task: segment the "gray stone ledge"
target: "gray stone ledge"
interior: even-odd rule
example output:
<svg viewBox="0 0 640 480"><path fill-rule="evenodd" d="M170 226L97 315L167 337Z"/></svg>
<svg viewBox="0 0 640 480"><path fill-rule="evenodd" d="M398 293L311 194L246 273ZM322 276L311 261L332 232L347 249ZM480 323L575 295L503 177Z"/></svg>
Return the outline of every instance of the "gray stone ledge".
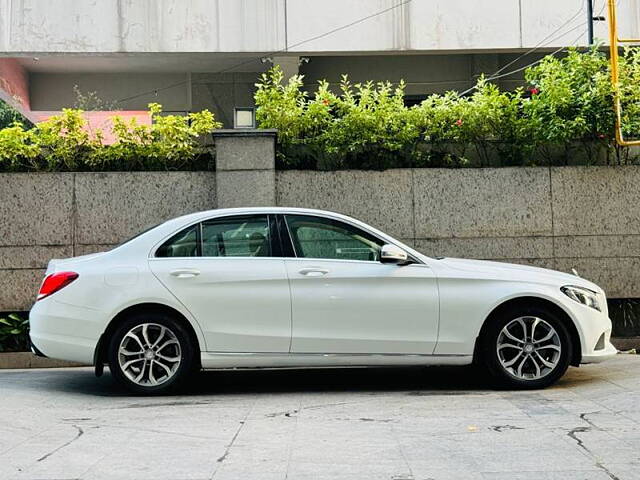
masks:
<svg viewBox="0 0 640 480"><path fill-rule="evenodd" d="M532 236L544 236L552 234L549 172L547 168L523 168L451 169L414 169L415 226L417 238Z"/></svg>
<svg viewBox="0 0 640 480"><path fill-rule="evenodd" d="M276 137L278 130L276 129L219 129L212 132L213 137Z"/></svg>
<svg viewBox="0 0 640 480"><path fill-rule="evenodd" d="M550 258L501 258L499 259L485 259L487 260L505 263L518 264L538 267L548 269L555 270L555 263L554 259Z"/></svg>
<svg viewBox="0 0 640 480"><path fill-rule="evenodd" d="M617 258L555 258L556 270L568 272L574 267L580 276L597 284L604 289L608 298L640 298L640 257L619 257Z"/></svg>
<svg viewBox="0 0 640 480"><path fill-rule="evenodd" d="M104 252L112 249L119 244L111 244L89 245L79 244L75 246L75 256L77 256L95 253Z"/></svg>
<svg viewBox="0 0 640 480"><path fill-rule="evenodd" d="M76 179L76 201L77 209L76 244L116 244L152 226L180 215L216 208L216 187L215 172L111 172L109 173L78 173Z"/></svg>
<svg viewBox="0 0 640 480"><path fill-rule="evenodd" d="M87 366L75 362L71 362L43 357L40 357L30 352L4 352L0 354L0 369L18 369L41 368L51 368L74 367Z"/></svg>
<svg viewBox="0 0 640 480"><path fill-rule="evenodd" d="M570 236L557 236L554 240L554 250L557 257L575 258L590 257L640 257L640 235L592 235Z"/></svg>
<svg viewBox="0 0 640 480"><path fill-rule="evenodd" d="M297 171L277 171L277 203L280 206L313 208L333 211L355 217L395 237L409 239L414 238L412 188L412 172L408 169L395 169L382 172L375 172L350 170L329 172Z"/></svg>
<svg viewBox="0 0 640 480"><path fill-rule="evenodd" d="M511 259L516 258L549 259L553 258L553 237L495 237L493 238L456 238L434 239L416 239L415 244L418 250L430 256L441 256L486 259Z"/></svg>
<svg viewBox="0 0 640 480"><path fill-rule="evenodd" d="M553 195L554 234L563 236L582 235L606 235L617 234L622 235L640 232L640 208L636 207L640 204L640 168L632 166L624 167L564 167L551 169L551 180Z"/></svg>
<svg viewBox="0 0 640 480"><path fill-rule="evenodd" d="M44 277L44 269L21 269L11 270L4 269L0 271L0 311L25 311L30 309L34 302L38 292L41 283Z"/></svg>
<svg viewBox="0 0 640 480"><path fill-rule="evenodd" d="M222 171L249 170L275 170L275 135L252 135L232 134L234 135L220 136L216 136L216 171Z"/></svg>
<svg viewBox="0 0 640 480"><path fill-rule="evenodd" d="M45 268L51 258L67 258L72 256L72 248L70 245L62 246L39 246L30 246L0 247L0 269L24 269Z"/></svg>
<svg viewBox="0 0 640 480"><path fill-rule="evenodd" d="M219 171L217 174L217 198L220 208L271 206L276 205L276 175L274 170L245 170L243 171Z"/></svg>
<svg viewBox="0 0 640 480"><path fill-rule="evenodd" d="M63 245L72 243L73 179L74 173L0 173L0 238L0 245L6 246L23 245Z"/></svg>
<svg viewBox="0 0 640 480"><path fill-rule="evenodd" d="M637 354L640 354L640 337L636 336L637 337L612 337L611 342L617 349L624 352L625 351L635 349Z"/></svg>

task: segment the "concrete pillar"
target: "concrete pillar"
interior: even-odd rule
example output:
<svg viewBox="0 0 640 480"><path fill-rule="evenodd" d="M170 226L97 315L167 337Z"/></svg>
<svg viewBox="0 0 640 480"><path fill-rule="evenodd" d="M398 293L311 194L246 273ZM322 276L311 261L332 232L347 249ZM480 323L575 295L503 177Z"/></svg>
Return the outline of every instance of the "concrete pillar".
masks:
<svg viewBox="0 0 640 480"><path fill-rule="evenodd" d="M279 65L284 75L284 82L288 81L291 77L299 73L299 68L300 58L297 56L282 56L278 57L273 57L273 65Z"/></svg>
<svg viewBox="0 0 640 480"><path fill-rule="evenodd" d="M219 130L214 132L214 136L216 148L216 180L217 202L218 208L261 206L274 206L276 202L275 163L275 152L276 130L260 129L242 130Z"/></svg>
<svg viewBox="0 0 640 480"><path fill-rule="evenodd" d="M487 78L500 69L500 62L498 54L492 54L484 53L482 54L474 54L471 56L472 68L472 74L474 82L483 73Z"/></svg>

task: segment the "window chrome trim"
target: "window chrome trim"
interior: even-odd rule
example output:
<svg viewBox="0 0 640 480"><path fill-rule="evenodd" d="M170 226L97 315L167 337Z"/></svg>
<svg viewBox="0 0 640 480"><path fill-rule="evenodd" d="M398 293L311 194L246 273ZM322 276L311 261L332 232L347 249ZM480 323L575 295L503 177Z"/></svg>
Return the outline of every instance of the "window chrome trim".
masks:
<svg viewBox="0 0 640 480"><path fill-rule="evenodd" d="M384 244L391 244L399 248L402 248L395 243L382 238L368 229L339 217L324 215L319 214L315 212L282 212L281 214L285 223L291 244L294 251L295 257L283 257L287 259L313 260L366 263L377 264L383 263L378 260L364 260L342 259L316 258L299 256L287 221L287 216L312 216L330 220L346 224L352 227L363 231ZM413 264L426 265L423 261L419 259L407 252L408 258L413 262L404 266L409 266Z"/></svg>
<svg viewBox="0 0 640 480"><path fill-rule="evenodd" d="M156 243L151 249L148 258L153 259L176 258L188 258L192 259L201 258L221 258L219 257L155 257L156 250L167 240L173 235L199 222L203 222L231 217L258 215L264 215L268 217L270 215L282 215L296 257L280 257L284 259L298 258L303 259L306 257L298 257L293 244L286 220L286 215L311 216L333 220L347 224L364 231L381 241L398 246L396 242L387 240L372 232L367 228L358 225L347 219L332 215L332 212L326 212L320 213L312 211L292 211L284 208L281 210L262 210L248 211L243 213L233 212L222 213L211 217L201 218L187 225L183 225L172 232ZM409 257L414 263L408 265L429 265L408 252ZM280 258L278 257L222 257L225 258ZM363 263L381 263L376 261L354 260L348 260ZM317 260L332 260L330 259L314 259Z"/></svg>
<svg viewBox="0 0 640 480"><path fill-rule="evenodd" d="M265 216L267 225L267 231L269 235L269 245L270 253L273 253L273 248L270 229L270 217L271 213L259 212L248 212L239 214L238 213L223 215L201 219L187 225L183 225L172 232L154 245L150 251L148 258L149 260L178 259L203 259L222 258L235 259L240 258L244 259L249 258L277 258L272 256L262 257L234 256L226 256L222 257L210 256L202 256L203 236L203 224L210 221L222 220L226 218L233 218ZM168 240L181 231L193 228L197 223L199 226L197 233L200 239L198 248L200 255L191 257L157 257L157 250Z"/></svg>

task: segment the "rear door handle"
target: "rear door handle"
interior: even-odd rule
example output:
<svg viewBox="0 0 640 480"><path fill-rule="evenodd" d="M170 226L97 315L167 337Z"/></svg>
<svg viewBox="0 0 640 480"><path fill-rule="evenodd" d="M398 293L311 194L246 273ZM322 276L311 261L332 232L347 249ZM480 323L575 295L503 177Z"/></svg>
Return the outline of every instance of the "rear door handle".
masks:
<svg viewBox="0 0 640 480"><path fill-rule="evenodd" d="M318 267L307 267L309 268L304 268L300 270L299 271L300 274L311 277L314 276L314 277L321 276L325 275L325 274L329 273L329 270Z"/></svg>
<svg viewBox="0 0 640 480"><path fill-rule="evenodd" d="M191 278L199 275L200 271L196 269L177 269L172 271L171 270L170 275L171 275L178 278Z"/></svg>

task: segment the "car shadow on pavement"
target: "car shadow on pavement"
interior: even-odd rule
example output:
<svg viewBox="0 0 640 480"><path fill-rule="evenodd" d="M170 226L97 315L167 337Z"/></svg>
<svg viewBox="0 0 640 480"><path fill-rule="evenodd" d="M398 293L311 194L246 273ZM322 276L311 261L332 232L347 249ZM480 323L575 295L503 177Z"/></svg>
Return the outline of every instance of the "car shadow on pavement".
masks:
<svg viewBox="0 0 640 480"><path fill-rule="evenodd" d="M405 392L409 395L423 396L436 395L460 395L488 393L497 390L479 368L470 367L415 367L282 369L205 371L195 374L179 389L163 396L181 396L323 392L352 392L356 393ZM90 368L68 368L64 369L37 370L26 373L31 377L27 385L21 382L24 388L32 385L40 390L52 390L75 394L98 396L133 396L114 380L107 369L102 377L96 378ZM590 382L589 376L573 375L570 370L558 385Z"/></svg>
<svg viewBox="0 0 640 480"><path fill-rule="evenodd" d="M408 391L426 395L432 392L453 391L463 393L480 390L485 390L490 387L487 381L482 378L474 367L389 367L387 368L328 368L272 370L216 371L202 372L194 377L185 388L185 393L190 391L196 394L211 393L285 393L308 392L361 392Z"/></svg>
<svg viewBox="0 0 640 480"><path fill-rule="evenodd" d="M464 394L492 390L492 385L475 367L376 367L372 368L341 368L232 370L204 371L196 373L179 388L165 396L187 396L202 395L323 392L361 392L404 391L417 395L444 394L442 393ZM4 378L7 382L15 375L28 375L28 381L14 377L20 383L20 387L96 396L132 396L130 392L114 380L107 367L102 377L96 379L92 368L66 368L62 369L44 369L16 372Z"/></svg>
<svg viewBox="0 0 640 480"><path fill-rule="evenodd" d="M486 393L494 389L489 380L475 367L395 367L391 368L327 368L305 369L204 371L195 374L177 390L163 396L181 396L323 392L393 392L404 391L408 394L418 396L450 394L457 395ZM107 369L102 377L96 378L90 368L69 368L63 369L29 371L30 380L27 384L37 386L39 390L53 390L84 395L103 396L132 396L129 392L114 380Z"/></svg>

